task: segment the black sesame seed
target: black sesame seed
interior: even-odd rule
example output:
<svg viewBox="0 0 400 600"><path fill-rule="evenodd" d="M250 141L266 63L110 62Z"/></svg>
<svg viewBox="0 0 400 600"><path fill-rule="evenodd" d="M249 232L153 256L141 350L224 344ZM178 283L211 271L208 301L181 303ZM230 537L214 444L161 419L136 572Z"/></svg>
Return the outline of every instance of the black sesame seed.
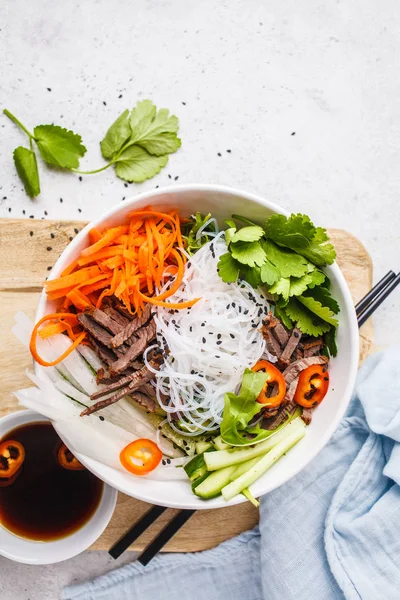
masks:
<svg viewBox="0 0 400 600"><path fill-rule="evenodd" d="M214 357L219 359L220 357L220 355L214 355L216 356Z"/></svg>
<svg viewBox="0 0 400 600"><path fill-rule="evenodd" d="M249 312L249 310L247 309L246 310L245 308L244 313L246 316Z"/></svg>
<svg viewBox="0 0 400 600"><path fill-rule="evenodd" d="M117 97L120 99L124 96L121 94Z"/></svg>
<svg viewBox="0 0 400 600"><path fill-rule="evenodd" d="M204 322L200 324L202 325L200 326L204 327L205 326L205 322Z"/></svg>
<svg viewBox="0 0 400 600"><path fill-rule="evenodd" d="M47 271L49 271L53 268L50 266L49 266L47 267Z"/></svg>
<svg viewBox="0 0 400 600"><path fill-rule="evenodd" d="M48 213L45 209L44 214L46 217L48 214Z"/></svg>
<svg viewBox="0 0 400 600"><path fill-rule="evenodd" d="M232 307L235 308L236 307L236 303L234 302L232 302Z"/></svg>
<svg viewBox="0 0 400 600"><path fill-rule="evenodd" d="M242 309L241 306L238 307L238 311L240 314Z"/></svg>
<svg viewBox="0 0 400 600"><path fill-rule="evenodd" d="M51 88L50 89L48 86L47 91L51 92L52 91Z"/></svg>
<svg viewBox="0 0 400 600"><path fill-rule="evenodd" d="M164 459L162 461L162 465L164 465L164 467L166 463Z"/></svg>
<svg viewBox="0 0 400 600"><path fill-rule="evenodd" d="M76 234L80 233L78 232L80 231L76 228L74 228L75 235Z"/></svg>
<svg viewBox="0 0 400 600"><path fill-rule="evenodd" d="M82 211L82 209L80 208L78 208L78 212L81 213Z"/></svg>
<svg viewBox="0 0 400 600"><path fill-rule="evenodd" d="M210 335L213 335L213 332L211 331L207 333Z"/></svg>
<svg viewBox="0 0 400 600"><path fill-rule="evenodd" d="M295 134L295 132L293 132L292 131L291 136L294 136Z"/></svg>
<svg viewBox="0 0 400 600"><path fill-rule="evenodd" d="M25 216L26 212L25 209L24 211L23 209L22 212Z"/></svg>
<svg viewBox="0 0 400 600"><path fill-rule="evenodd" d="M171 464L171 460L169 458L167 459L166 460L167 464Z"/></svg>
<svg viewBox="0 0 400 600"><path fill-rule="evenodd" d="M233 339L235 339L235 335L231 333L230 332L230 337Z"/></svg>
<svg viewBox="0 0 400 600"><path fill-rule="evenodd" d="M222 155L219 151L217 154L220 158Z"/></svg>
<svg viewBox="0 0 400 600"><path fill-rule="evenodd" d="M82 176L79 176L79 181L82 182L82 178L83 180Z"/></svg>
<svg viewBox="0 0 400 600"><path fill-rule="evenodd" d="M100 421L104 421L105 419L105 417L103 416L99 416Z"/></svg>
<svg viewBox="0 0 400 600"><path fill-rule="evenodd" d="M53 240L55 238L55 234L53 233L51 233L50 236Z"/></svg>
<svg viewBox="0 0 400 600"><path fill-rule="evenodd" d="M204 343L206 343L206 339L204 336L202 339L203 344Z"/></svg>
<svg viewBox="0 0 400 600"><path fill-rule="evenodd" d="M179 176L175 176L174 180L177 181L179 178Z"/></svg>
<svg viewBox="0 0 400 600"><path fill-rule="evenodd" d="M69 241L72 241L73 240L73 236L70 236L69 239Z"/></svg>
<svg viewBox="0 0 400 600"><path fill-rule="evenodd" d="M12 212L10 211L12 210L10 206L8 209L9 212Z"/></svg>
<svg viewBox="0 0 400 600"><path fill-rule="evenodd" d="M60 203L63 203L63 198L60 198Z"/></svg>
<svg viewBox="0 0 400 600"><path fill-rule="evenodd" d="M185 104L187 103L182 101L182 105L187 105Z"/></svg>
<svg viewBox="0 0 400 600"><path fill-rule="evenodd" d="M34 215L30 215L29 218L32 219L34 218Z"/></svg>
<svg viewBox="0 0 400 600"><path fill-rule="evenodd" d="M220 340L216 342L217 345L221 345L222 344L222 340Z"/></svg>
<svg viewBox="0 0 400 600"><path fill-rule="evenodd" d="M103 105L106 106L107 105L105 101L103 101Z"/></svg>
<svg viewBox="0 0 400 600"><path fill-rule="evenodd" d="M222 336L219 332L217 335L217 339L221 339Z"/></svg>
<svg viewBox="0 0 400 600"><path fill-rule="evenodd" d="M295 338L299 338L300 336L298 332L294 331L293 334L293 335Z"/></svg>
<svg viewBox="0 0 400 600"><path fill-rule="evenodd" d="M226 151L227 153L231 153L231 149L227 149Z"/></svg>
<svg viewBox="0 0 400 600"><path fill-rule="evenodd" d="M255 324L254 322L252 325L252 328L256 328L257 326L256 322Z"/></svg>
<svg viewBox="0 0 400 600"><path fill-rule="evenodd" d="M127 189L128 185L127 183L126 183L124 183L124 187L126 187Z"/></svg>
<svg viewBox="0 0 400 600"><path fill-rule="evenodd" d="M191 373L192 375L196 372L192 369L190 373Z"/></svg>
<svg viewBox="0 0 400 600"><path fill-rule="evenodd" d="M258 313L258 317L259 317L261 316L263 312L263 308L259 308L257 315Z"/></svg>
<svg viewBox="0 0 400 600"><path fill-rule="evenodd" d="M168 178L171 179L171 175L169 174L168 173Z"/></svg>
<svg viewBox="0 0 400 600"><path fill-rule="evenodd" d="M30 235L31 237L35 234L34 233L33 231L30 231Z"/></svg>
<svg viewBox="0 0 400 600"><path fill-rule="evenodd" d="M192 332L192 326L190 326L189 329L190 332Z"/></svg>
<svg viewBox="0 0 400 600"><path fill-rule="evenodd" d="M257 340L253 340L252 343L253 344L257 343Z"/></svg>
<svg viewBox="0 0 400 600"><path fill-rule="evenodd" d="M47 249L47 251L51 251L52 249L52 247L48 246Z"/></svg>
<svg viewBox="0 0 400 600"><path fill-rule="evenodd" d="M226 307L227 311L230 307L230 304L229 303Z"/></svg>

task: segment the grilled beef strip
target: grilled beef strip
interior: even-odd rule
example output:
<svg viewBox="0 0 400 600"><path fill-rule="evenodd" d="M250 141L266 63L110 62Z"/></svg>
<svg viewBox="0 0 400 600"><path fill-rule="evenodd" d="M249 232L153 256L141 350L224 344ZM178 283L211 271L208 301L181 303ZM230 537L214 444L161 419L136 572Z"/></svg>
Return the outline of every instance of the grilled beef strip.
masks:
<svg viewBox="0 0 400 600"><path fill-rule="evenodd" d="M307 358L319 355L323 348L323 344L319 344L318 346L316 345L311 347L304 350L304 357Z"/></svg>
<svg viewBox="0 0 400 600"><path fill-rule="evenodd" d="M126 395L128 395L137 390L146 382L147 382L154 377L154 373L145 366L143 368L131 375L128 384L121 388L113 395L108 398L99 401L93 405L85 409L81 414L81 416L89 415L116 402ZM153 354L149 362L154 368L158 368L160 364L160 356ZM110 392L110 386L101 390L101 396L102 396ZM100 397L100 391L92 395L90 399L96 399Z"/></svg>
<svg viewBox="0 0 400 600"><path fill-rule="evenodd" d="M271 331L264 323L261 330L264 340L265 338L267 350L273 355L279 357L281 353L281 349L280 345L278 341Z"/></svg>
<svg viewBox="0 0 400 600"><path fill-rule="evenodd" d="M291 333L290 337L279 358L279 362L280 366L286 368L290 364L290 360L294 351L298 345L301 339L302 333L298 328L294 327Z"/></svg>
<svg viewBox="0 0 400 600"><path fill-rule="evenodd" d="M147 395L149 398L156 399L156 391L154 387L148 382L144 382L139 389L139 391Z"/></svg>
<svg viewBox="0 0 400 600"><path fill-rule="evenodd" d="M285 347L289 340L289 334L286 329L280 321L278 321L272 331L274 335L277 339L282 349Z"/></svg>
<svg viewBox="0 0 400 600"><path fill-rule="evenodd" d="M146 411L153 413L155 412L158 406L156 400L150 397L141 391L143 386L138 390L129 395L130 399L131 398L141 406L146 409Z"/></svg>
<svg viewBox="0 0 400 600"><path fill-rule="evenodd" d="M112 364L110 370L113 374L120 373L126 369L131 363L134 360L143 352L149 343L155 338L156 332L156 325L153 318L148 324L140 329L136 333L136 339L128 349L125 354Z"/></svg>
<svg viewBox="0 0 400 600"><path fill-rule="evenodd" d="M105 346L109 348L111 347L111 342L112 336L101 326L97 323L91 315L85 312L77 315L77 319L84 329L93 337L98 341Z"/></svg>
<svg viewBox="0 0 400 600"><path fill-rule="evenodd" d="M98 309L99 308L95 308L87 311L97 323L114 335L121 331L122 326L110 316L102 310Z"/></svg>
<svg viewBox="0 0 400 600"><path fill-rule="evenodd" d="M303 408L301 417L305 424L308 425L311 423L312 419L312 409L310 408Z"/></svg>
<svg viewBox="0 0 400 600"><path fill-rule="evenodd" d="M118 358L113 351L102 344L96 339L92 336L88 334L88 339L93 349L102 360L109 366Z"/></svg>
<svg viewBox="0 0 400 600"><path fill-rule="evenodd" d="M328 363L328 358L324 356L317 356L300 359L295 361L291 364L283 371L283 375L286 381L288 388L292 382L297 379L301 372L308 367L313 364L319 364L323 365Z"/></svg>
<svg viewBox="0 0 400 600"><path fill-rule="evenodd" d="M269 418L264 419L261 424L261 428L268 430L273 430L275 429L288 418L288 416L293 414L298 407L297 403L292 401L285 406L281 405L276 416Z"/></svg>
<svg viewBox="0 0 400 600"><path fill-rule="evenodd" d="M151 308L149 304L147 304L144 309L142 315L136 317L131 321L121 330L112 338L111 343L112 347L115 348L120 346L128 340L130 343L130 339L133 334L147 323L151 316ZM132 341L129 345L134 342L133 338Z"/></svg>
<svg viewBox="0 0 400 600"><path fill-rule="evenodd" d="M123 315L114 308L111 304L106 302L106 297L105 299L104 297L102 310L115 321L121 325L121 327L124 327L132 320Z"/></svg>

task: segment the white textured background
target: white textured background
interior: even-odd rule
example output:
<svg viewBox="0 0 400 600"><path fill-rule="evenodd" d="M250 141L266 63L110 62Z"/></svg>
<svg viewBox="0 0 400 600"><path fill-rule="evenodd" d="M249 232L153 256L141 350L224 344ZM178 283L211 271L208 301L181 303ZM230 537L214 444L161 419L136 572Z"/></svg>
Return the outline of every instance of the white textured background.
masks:
<svg viewBox="0 0 400 600"><path fill-rule="evenodd" d="M28 126L53 122L72 128L81 134L88 151L81 168L96 168L102 165L98 142L118 114L141 99L150 98L160 107L169 107L180 119L183 146L160 175L145 184L126 186L110 171L78 180L78 176L41 169L42 195L33 202L25 196L12 164L12 150L27 140L7 118L0 116L0 217L35 217L88 219L119 201L142 190L171 183L208 182L227 184L260 193L288 209L308 213L320 225L345 228L363 241L374 261L376 280L390 268L399 269L400 181L400 12L397 0L328 1L324 0L230 0L225 1L199 0L1 0L0 5L0 107L6 107ZM61 584L103 572L111 562L103 553L90 553L63 564L46 568L17 566L4 559L0 560L0 600L56 600ZM377 343L383 345L396 341L399 335L398 310L400 295L397 291L375 317Z"/></svg>

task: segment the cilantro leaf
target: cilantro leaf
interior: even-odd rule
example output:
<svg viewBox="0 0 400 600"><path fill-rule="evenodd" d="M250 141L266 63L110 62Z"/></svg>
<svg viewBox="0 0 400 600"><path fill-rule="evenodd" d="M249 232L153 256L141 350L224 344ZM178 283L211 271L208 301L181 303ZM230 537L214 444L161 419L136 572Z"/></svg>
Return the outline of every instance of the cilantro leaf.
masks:
<svg viewBox="0 0 400 600"><path fill-rule="evenodd" d="M334 326L337 327L339 321L334 317L334 313L327 306L323 306L319 301L314 299L313 297L300 296L296 299L300 302L313 313L321 319Z"/></svg>
<svg viewBox="0 0 400 600"><path fill-rule="evenodd" d="M283 324L287 329L291 329L293 327L293 323L292 321L287 314L284 308L277 305L275 305L274 310L274 315L278 318L280 319Z"/></svg>
<svg viewBox="0 0 400 600"><path fill-rule="evenodd" d="M305 249L298 249L297 251L317 266L323 266L333 263L336 257L336 252L333 246L329 241L329 237L324 228L318 227L315 234L310 243L309 247Z"/></svg>
<svg viewBox="0 0 400 600"><path fill-rule="evenodd" d="M289 296L298 296L307 290L309 285L312 280L311 274L307 274L299 278L293 277L290 278L290 283Z"/></svg>
<svg viewBox="0 0 400 600"><path fill-rule="evenodd" d="M230 251L233 257L241 263L248 266L253 267L256 265L261 267L265 261L266 257L265 253L259 241L252 242L248 242L238 241L230 244Z"/></svg>
<svg viewBox="0 0 400 600"><path fill-rule="evenodd" d="M313 288L320 285L325 281L326 277L326 276L323 272L318 269L314 269L310 274L311 281L308 285L309 288Z"/></svg>
<svg viewBox="0 0 400 600"><path fill-rule="evenodd" d="M13 155L15 166L18 174L24 186L26 193L32 198L36 197L40 192L40 184L36 156L32 150L19 146L14 150Z"/></svg>
<svg viewBox="0 0 400 600"><path fill-rule="evenodd" d="M288 300L289 296L290 288L290 279L288 278L280 278L274 285L268 288L269 293L274 294L276 294L282 296L284 300Z"/></svg>
<svg viewBox="0 0 400 600"><path fill-rule="evenodd" d="M117 176L126 181L139 183L153 177L168 163L168 155L158 156L152 156L145 150L137 146L130 146L124 150L115 163L115 168Z"/></svg>
<svg viewBox="0 0 400 600"><path fill-rule="evenodd" d="M108 129L104 138L100 143L101 151L104 158L108 160L112 159L122 147L125 142L131 137L131 130L129 116L129 110L125 110Z"/></svg>
<svg viewBox="0 0 400 600"><path fill-rule="evenodd" d="M225 403L224 407L223 418L221 425L221 436L224 442L235 445L241 445L254 443L254 439L251 441L244 431L253 417L260 412L262 407L256 400L265 383L267 376L264 372L260 371L256 373L247 368L244 373L240 393L237 395L233 393L226 393L224 399Z"/></svg>
<svg viewBox="0 0 400 600"><path fill-rule="evenodd" d="M280 277L280 272L267 258L263 265L262 265L260 273L261 281L269 285L273 285Z"/></svg>
<svg viewBox="0 0 400 600"><path fill-rule="evenodd" d="M311 297L316 300L320 302L324 306L329 307L332 312L336 314L339 312L340 308L338 302L331 296L330 292L327 288L319 286L320 287L315 287L311 290L307 290L303 295L307 297Z"/></svg>
<svg viewBox="0 0 400 600"><path fill-rule="evenodd" d="M316 228L311 222L307 215L297 214L293 214L288 218L282 215L273 215L266 221L265 230L267 237L280 245L292 249L309 260L317 266L322 266L333 263L336 257L336 253L333 246L330 242L326 230L320 227Z"/></svg>
<svg viewBox="0 0 400 600"><path fill-rule="evenodd" d="M254 288L258 288L262 285L261 274L261 269L258 267L250 267L246 265L240 265L240 278L246 281Z"/></svg>
<svg viewBox="0 0 400 600"><path fill-rule="evenodd" d="M268 238L283 246L296 250L300 248L307 248L310 240L315 233L316 229L307 215L297 214L293 214L288 218L283 215L273 214L267 221L265 225L265 231Z"/></svg>
<svg viewBox="0 0 400 600"><path fill-rule="evenodd" d="M196 252L203 246L211 240L203 229L200 236L197 240L197 234L201 227L209 221L211 217L211 212L203 216L199 211L195 215L191 215L190 221L182 224L182 232L184 233L183 237L186 241L186 249L188 254L192 255ZM215 226L214 222L210 222L206 229L215 232Z"/></svg>
<svg viewBox="0 0 400 600"><path fill-rule="evenodd" d="M149 100L143 100L132 110L130 122L132 132L131 139L131 143L139 145L150 153L159 156L175 152L181 145L181 140L176 136L179 126L179 122L176 116L170 115L168 109L161 109L157 111L156 106Z"/></svg>
<svg viewBox="0 0 400 600"><path fill-rule="evenodd" d="M54 166L71 169L79 167L79 160L86 152L85 146L83 146L81 136L59 126L53 125L40 125L34 128L34 137L42 157L45 162Z"/></svg>
<svg viewBox="0 0 400 600"><path fill-rule="evenodd" d="M239 270L241 266L232 256L229 251L220 257L218 263L218 267L219 275L224 282L227 283L235 282L239 275Z"/></svg>
<svg viewBox="0 0 400 600"><path fill-rule="evenodd" d="M264 233L262 228L258 226L246 226L241 229L234 234L230 242L234 243L239 241L248 242L255 242L261 239Z"/></svg>
<svg viewBox="0 0 400 600"><path fill-rule="evenodd" d="M225 231L225 240L227 245L229 246L236 231L236 227L234 228L229 228L226 230Z"/></svg>
<svg viewBox="0 0 400 600"><path fill-rule="evenodd" d="M262 242L262 245L267 257L270 261L279 271L282 277L289 277L291 276L300 277L306 274L307 270L307 261L301 256L290 250L279 247L274 242L267 240Z"/></svg>
<svg viewBox="0 0 400 600"><path fill-rule="evenodd" d="M330 330L330 324L326 322L308 310L295 298L291 298L284 309L285 312L292 321L296 323L297 327L304 333L313 336L317 337Z"/></svg>

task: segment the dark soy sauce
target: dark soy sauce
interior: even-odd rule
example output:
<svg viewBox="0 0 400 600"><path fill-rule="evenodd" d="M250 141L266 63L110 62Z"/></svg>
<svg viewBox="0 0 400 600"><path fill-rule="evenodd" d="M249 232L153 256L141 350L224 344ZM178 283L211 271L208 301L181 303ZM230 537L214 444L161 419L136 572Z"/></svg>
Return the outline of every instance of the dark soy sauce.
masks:
<svg viewBox="0 0 400 600"><path fill-rule="evenodd" d="M7 529L18 536L38 541L51 541L70 535L79 529L91 518L99 504L103 490L103 482L87 470L77 471L68 470L60 466L56 455L62 442L49 422L36 422L18 427L6 434L1 441L14 440L18 441L25 447L25 460L17 479L7 487L0 487L0 523Z"/></svg>

